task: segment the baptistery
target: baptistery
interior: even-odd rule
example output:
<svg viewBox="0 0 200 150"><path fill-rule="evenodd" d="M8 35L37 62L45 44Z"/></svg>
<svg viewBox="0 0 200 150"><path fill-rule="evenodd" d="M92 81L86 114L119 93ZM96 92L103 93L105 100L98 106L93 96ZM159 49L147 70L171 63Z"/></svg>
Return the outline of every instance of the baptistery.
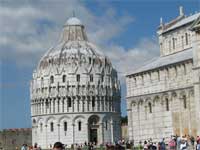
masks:
<svg viewBox="0 0 200 150"><path fill-rule="evenodd" d="M63 28L58 44L49 49L42 57L33 73L33 77L31 81L30 90L31 107L32 129L32 140L33 144L36 143L43 148L50 148L55 142L59 141L67 145L76 144L82 144L86 142L92 142L97 144L101 144L110 142L114 142L120 139L121 132L120 129L120 116L121 112L120 107L120 84L118 79L117 72L113 67L110 60L101 52L97 46L89 42L82 22L77 17L73 17L68 19Z"/></svg>

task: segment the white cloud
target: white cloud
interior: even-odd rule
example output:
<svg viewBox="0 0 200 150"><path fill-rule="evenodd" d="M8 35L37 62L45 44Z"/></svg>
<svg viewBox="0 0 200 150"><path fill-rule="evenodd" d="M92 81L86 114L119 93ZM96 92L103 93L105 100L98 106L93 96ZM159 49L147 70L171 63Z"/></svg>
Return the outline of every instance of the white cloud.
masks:
<svg viewBox="0 0 200 150"><path fill-rule="evenodd" d="M44 1L21 4L17 3L11 5L10 3L0 6L0 28L3 29L0 33L0 58L15 61L20 66L28 65L35 66L40 57L52 46L58 41L62 26L68 17L72 16L72 12L75 11L77 16L82 20L86 27L89 38L93 42L102 47L104 52L111 60L121 75L124 75L128 71L137 67L138 65L151 58L158 55L158 48L156 42L150 39L141 39L138 44L130 49L126 49L121 45L114 44L108 45L111 40L122 33L130 23L134 23L134 18L127 15L121 16L116 16L116 10L110 6L100 6L105 8L103 15L96 16L82 3L79 1L63 1L61 0L57 2L51 0L47 3Z"/></svg>

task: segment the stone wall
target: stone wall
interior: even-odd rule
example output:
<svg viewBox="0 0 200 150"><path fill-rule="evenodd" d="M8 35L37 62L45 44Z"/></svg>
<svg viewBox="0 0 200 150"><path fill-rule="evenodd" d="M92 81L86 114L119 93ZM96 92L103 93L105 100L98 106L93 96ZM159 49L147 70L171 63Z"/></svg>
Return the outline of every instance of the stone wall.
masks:
<svg viewBox="0 0 200 150"><path fill-rule="evenodd" d="M26 128L24 129L5 129L1 131L0 132L0 148L3 148L5 150L15 150L16 148L20 149L23 144L28 144L30 147L32 144L32 135L31 130L30 128Z"/></svg>

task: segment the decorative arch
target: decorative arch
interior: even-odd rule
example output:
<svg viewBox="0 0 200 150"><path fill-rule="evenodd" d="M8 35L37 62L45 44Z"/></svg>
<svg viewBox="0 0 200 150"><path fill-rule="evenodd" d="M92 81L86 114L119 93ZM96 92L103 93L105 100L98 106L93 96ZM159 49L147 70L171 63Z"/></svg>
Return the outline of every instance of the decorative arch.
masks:
<svg viewBox="0 0 200 150"><path fill-rule="evenodd" d="M86 118L82 115L77 115L72 121L74 124L76 120L80 119L84 119Z"/></svg>
<svg viewBox="0 0 200 150"><path fill-rule="evenodd" d="M48 116L50 117L46 118L45 124L46 124L51 120L53 120L56 124L56 118L53 116Z"/></svg>
<svg viewBox="0 0 200 150"><path fill-rule="evenodd" d="M59 125L62 121L69 121L67 122L71 121L71 118L70 117L65 115L65 116L60 117L58 120Z"/></svg>

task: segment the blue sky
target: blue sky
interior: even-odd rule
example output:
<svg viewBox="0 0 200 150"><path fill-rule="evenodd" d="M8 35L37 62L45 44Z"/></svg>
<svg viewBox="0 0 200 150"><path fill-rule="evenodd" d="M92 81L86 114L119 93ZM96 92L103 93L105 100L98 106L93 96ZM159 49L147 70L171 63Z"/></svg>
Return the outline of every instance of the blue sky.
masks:
<svg viewBox="0 0 200 150"><path fill-rule="evenodd" d="M165 0L160 1L158 0L119 0L107 1L103 0L94 1L90 0L86 1L80 1L76 0L72 1L61 0L55 1L38 0L34 1L25 0L21 0L17 2L13 1L0 1L0 89L0 128L18 128L31 127L30 114L29 83L32 77L32 73L40 58L51 46L55 45L59 38L62 28L62 26L75 10L76 16L85 24L89 39L98 45L101 49L111 60L119 73L122 89L122 115L126 115L126 107L125 100L126 90L124 77L125 73L138 67L148 60L158 56L159 52L156 34L156 30L159 24L160 17L163 17L164 24L179 15L179 5L183 6L186 15L193 14L200 9L200 2L196 0Z"/></svg>

